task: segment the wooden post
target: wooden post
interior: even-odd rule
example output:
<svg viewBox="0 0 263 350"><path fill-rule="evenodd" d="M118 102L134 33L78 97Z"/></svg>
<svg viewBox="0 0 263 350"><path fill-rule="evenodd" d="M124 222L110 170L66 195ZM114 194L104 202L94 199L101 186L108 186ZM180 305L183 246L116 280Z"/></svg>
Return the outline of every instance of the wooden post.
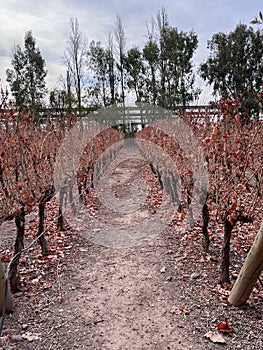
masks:
<svg viewBox="0 0 263 350"><path fill-rule="evenodd" d="M263 269L263 223L262 221L260 229L251 248L243 265L236 281L232 289L228 299L229 303L235 306L242 306L248 299L253 289L255 284Z"/></svg>

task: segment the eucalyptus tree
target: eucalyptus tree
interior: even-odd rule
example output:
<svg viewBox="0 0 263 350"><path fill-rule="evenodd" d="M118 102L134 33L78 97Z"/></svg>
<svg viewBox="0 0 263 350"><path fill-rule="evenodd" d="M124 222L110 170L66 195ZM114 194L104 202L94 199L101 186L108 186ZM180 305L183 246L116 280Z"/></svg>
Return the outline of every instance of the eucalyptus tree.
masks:
<svg viewBox="0 0 263 350"><path fill-rule="evenodd" d="M134 47L129 49L127 53L124 57L124 63L123 65L126 72L126 79L127 85L129 89L134 90L136 98L136 102L142 102L143 98L145 94L145 68L143 60L142 52L140 51L138 47Z"/></svg>
<svg viewBox="0 0 263 350"><path fill-rule="evenodd" d="M24 50L18 44L14 48L12 56L12 63L13 69L9 69L6 71L7 79L10 85L11 91L15 99L16 106L29 106L34 108L43 107L44 103L44 98L47 91L45 80L47 73L45 66L45 61L42 57L40 50L36 47L36 42L31 30L25 33L24 44Z"/></svg>
<svg viewBox="0 0 263 350"><path fill-rule="evenodd" d="M192 57L198 45L198 39L196 34L192 31L188 33L186 32L180 31L175 27L170 27L170 26L163 29L161 37L161 64L164 64L165 70L163 71L164 77L162 77L161 94L159 104L166 108L175 109L177 105L182 105L184 108L189 102L194 100L198 96L199 90L194 87L195 77L193 71L193 66Z"/></svg>
<svg viewBox="0 0 263 350"><path fill-rule="evenodd" d="M99 42L91 41L87 55L88 69L90 77L89 82L89 87L88 87L90 98L96 105L101 106L101 105L105 106L115 104L118 97L117 90L117 75L116 60L114 59L112 35L110 34L108 38L108 43L105 48L99 40Z"/></svg>
<svg viewBox="0 0 263 350"><path fill-rule="evenodd" d="M115 104L116 100L116 79L117 81L116 75L114 55L113 38L112 34L110 33L108 37L108 45L107 49L108 63L109 86L110 86L110 104Z"/></svg>
<svg viewBox="0 0 263 350"><path fill-rule="evenodd" d="M107 54L106 50L102 47L101 42L92 41L89 46L88 55L88 66L92 74L92 78L93 84L91 84L90 92L94 97L94 95L98 97L98 101L100 100L100 95L101 97L103 106L107 106L107 88L108 84L107 73L108 71ZM98 104L101 104L101 102L98 102Z"/></svg>
<svg viewBox="0 0 263 350"><path fill-rule="evenodd" d="M159 60L159 53L160 51L158 45L153 39L154 38L150 38L146 45L144 46L143 51L143 56L145 63L145 71L146 69L145 81L147 92L147 94L145 94L144 99L148 102L154 104L156 104L157 100L158 90L158 82Z"/></svg>
<svg viewBox="0 0 263 350"><path fill-rule="evenodd" d="M49 96L49 104L52 109L62 110L63 111L69 107L68 98L68 96L66 90L56 88L52 90L51 89Z"/></svg>
<svg viewBox="0 0 263 350"><path fill-rule="evenodd" d="M175 27L170 26L166 11L163 7L162 10L158 12L155 20L152 20L152 30L148 32L148 40L143 49L143 56L146 63L146 68L149 73L146 78L147 93L146 95L153 104L157 104L165 108L174 110L179 105L185 106L196 98L200 91L194 87L195 78L193 70L193 64L192 59L198 44L198 39L196 34L192 31L188 33L179 30Z"/></svg>
<svg viewBox="0 0 263 350"><path fill-rule="evenodd" d="M254 29L243 24L239 24L233 31L228 34L224 33L220 33L214 34L212 38L208 43L208 47L210 50L210 56L200 67L200 75L208 84L213 86L214 94L226 97L236 98L241 96L243 104L245 105L249 115L258 111L259 106L254 97L262 91L263 81L263 34L262 30L253 31Z"/></svg>

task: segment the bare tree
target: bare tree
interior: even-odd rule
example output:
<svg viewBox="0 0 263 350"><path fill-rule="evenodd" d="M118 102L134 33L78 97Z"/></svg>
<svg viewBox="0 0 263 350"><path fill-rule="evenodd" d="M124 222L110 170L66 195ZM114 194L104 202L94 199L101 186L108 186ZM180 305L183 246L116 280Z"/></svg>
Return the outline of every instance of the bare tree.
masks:
<svg viewBox="0 0 263 350"><path fill-rule="evenodd" d="M119 62L117 66L120 72L121 84L121 99L124 106L125 103L124 82L124 69L123 65L125 50L126 41L124 28L123 27L122 19L121 19L120 15L116 15L116 21L115 38L117 43L118 57Z"/></svg>
<svg viewBox="0 0 263 350"><path fill-rule="evenodd" d="M67 46L63 58L64 62L67 67L67 85L72 87L75 91L79 110L81 109L81 101L82 99L81 92L84 76L84 69L86 57L87 48L88 44L87 40L82 34L79 29L79 24L77 18L71 17L69 25L70 27L70 32L69 36L67 40Z"/></svg>
<svg viewBox="0 0 263 350"><path fill-rule="evenodd" d="M166 73L167 68L167 64L164 53L164 41L163 39L165 31L169 26L168 16L164 7L162 7L161 12L160 10L157 14L157 20L158 36L160 52L159 56L160 58L160 65L161 85L160 90L162 105L164 105L166 89L165 84L166 77L167 71Z"/></svg>
<svg viewBox="0 0 263 350"><path fill-rule="evenodd" d="M111 98L111 104L114 104L115 102L115 71L114 67L115 65L113 51L113 38L111 33L110 32L108 39L108 55L109 73L109 79Z"/></svg>

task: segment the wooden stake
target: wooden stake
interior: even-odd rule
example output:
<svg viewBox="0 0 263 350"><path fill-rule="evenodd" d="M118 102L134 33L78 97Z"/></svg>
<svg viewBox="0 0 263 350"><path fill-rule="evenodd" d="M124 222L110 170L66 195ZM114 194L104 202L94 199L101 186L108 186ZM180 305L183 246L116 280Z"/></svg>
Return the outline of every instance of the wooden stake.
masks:
<svg viewBox="0 0 263 350"><path fill-rule="evenodd" d="M242 306L248 299L253 289L255 284L263 269L263 221L261 227L249 252L241 270L228 298L229 303L235 306Z"/></svg>

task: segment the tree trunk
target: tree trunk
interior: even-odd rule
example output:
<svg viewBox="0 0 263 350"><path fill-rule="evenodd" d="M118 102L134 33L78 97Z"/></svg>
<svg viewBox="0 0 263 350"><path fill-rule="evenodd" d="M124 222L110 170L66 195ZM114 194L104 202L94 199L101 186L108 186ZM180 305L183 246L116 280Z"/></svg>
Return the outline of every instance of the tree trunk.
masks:
<svg viewBox="0 0 263 350"><path fill-rule="evenodd" d="M72 183L69 187L69 200L74 217L75 215L76 217L77 211L77 210L74 199L73 192L73 186Z"/></svg>
<svg viewBox="0 0 263 350"><path fill-rule="evenodd" d="M78 192L79 202L82 203L83 203L83 193L82 191L83 181L79 181L78 188Z"/></svg>
<svg viewBox="0 0 263 350"><path fill-rule="evenodd" d="M154 106L156 104L157 96L156 81L155 74L155 70L153 66L151 66L152 82L152 88L153 98L153 102Z"/></svg>
<svg viewBox="0 0 263 350"><path fill-rule="evenodd" d="M6 198L9 198L9 194L7 189L3 176L4 172L4 168L3 170L1 163L0 166L0 180L1 186L4 192Z"/></svg>
<svg viewBox="0 0 263 350"><path fill-rule="evenodd" d="M180 201L177 189L177 183L178 179L172 174L174 173L169 172L169 177L171 185L172 195L172 201L178 205L178 212L182 212L182 205Z"/></svg>
<svg viewBox="0 0 263 350"><path fill-rule="evenodd" d="M261 273L263 269L263 222L262 220L261 227L251 248L248 254L243 266L233 287L228 299L229 303L235 306L242 306L248 299L253 289L255 284Z"/></svg>
<svg viewBox="0 0 263 350"><path fill-rule="evenodd" d="M113 58L111 63L110 61L110 63L109 68L110 66L109 73L109 78L110 90L111 100L111 104L115 104L115 78L114 73Z"/></svg>
<svg viewBox="0 0 263 350"><path fill-rule="evenodd" d="M82 193L86 192L84 193L89 194L89 189L87 184L89 169L88 169L86 173L85 171L83 182L83 189Z"/></svg>
<svg viewBox="0 0 263 350"><path fill-rule="evenodd" d="M94 167L90 168L91 176L90 188L94 189L94 168L92 168Z"/></svg>
<svg viewBox="0 0 263 350"><path fill-rule="evenodd" d="M220 282L221 284L226 283L230 283L229 273L230 259L230 245L231 233L234 227L233 223L232 225L226 218L226 220L224 224L224 238L222 251L221 258L221 273Z"/></svg>
<svg viewBox="0 0 263 350"><path fill-rule="evenodd" d="M25 211L23 206L20 211L16 216L15 218L15 222L17 229L17 234L14 249L14 256L16 256L16 258L13 263L10 270L10 284L12 292L23 291L23 288L21 284L19 275L17 269L19 262L20 254L24 247L24 243L25 221Z"/></svg>
<svg viewBox="0 0 263 350"><path fill-rule="evenodd" d="M39 219L38 232L38 236L41 235L39 239L40 240L38 240L42 250L42 255L45 256L49 255L49 252L46 240L44 236L44 232L45 226L44 224L45 220L45 203L40 203L39 206Z"/></svg>
<svg viewBox="0 0 263 350"><path fill-rule="evenodd" d="M80 76L79 69L77 69L77 94L78 104L79 114L81 111L81 80ZM78 66L77 68L79 68Z"/></svg>
<svg viewBox="0 0 263 350"><path fill-rule="evenodd" d="M113 40L111 35L109 35L108 46L109 57L108 60L108 71L109 77L110 93L111 99L110 97L111 104L115 104L115 78L114 67L113 48Z"/></svg>
<svg viewBox="0 0 263 350"><path fill-rule="evenodd" d="M3 309L5 309L5 313L10 313L14 311L14 307L12 299L11 294L8 289L6 297L6 303L4 307L4 303L6 290L6 285L4 269L1 260L0 263L0 313L4 312L3 311Z"/></svg>
<svg viewBox="0 0 263 350"><path fill-rule="evenodd" d="M70 113L72 109L72 104L71 89L70 74L68 69L67 72L67 91L68 105L68 109Z"/></svg>
<svg viewBox="0 0 263 350"><path fill-rule="evenodd" d="M124 53L120 52L120 67L121 83L121 95L123 107L125 107L125 100L124 83L124 76L123 59L123 54Z"/></svg>
<svg viewBox="0 0 263 350"><path fill-rule="evenodd" d="M191 196L191 192L189 187L187 187L187 198L188 210L188 214L189 224L191 228L194 226L194 219L193 212L191 204L192 202Z"/></svg>
<svg viewBox="0 0 263 350"><path fill-rule="evenodd" d="M65 231L64 221L63 210L63 202L65 193L65 189L63 187L60 191L59 196L59 213L57 223L57 229L61 231Z"/></svg>
<svg viewBox="0 0 263 350"><path fill-rule="evenodd" d="M202 232L204 236L204 247L205 251L208 251L210 243L210 241L208 233L209 215L209 209L207 205L207 203L205 203L202 209L202 220L203 218Z"/></svg>

